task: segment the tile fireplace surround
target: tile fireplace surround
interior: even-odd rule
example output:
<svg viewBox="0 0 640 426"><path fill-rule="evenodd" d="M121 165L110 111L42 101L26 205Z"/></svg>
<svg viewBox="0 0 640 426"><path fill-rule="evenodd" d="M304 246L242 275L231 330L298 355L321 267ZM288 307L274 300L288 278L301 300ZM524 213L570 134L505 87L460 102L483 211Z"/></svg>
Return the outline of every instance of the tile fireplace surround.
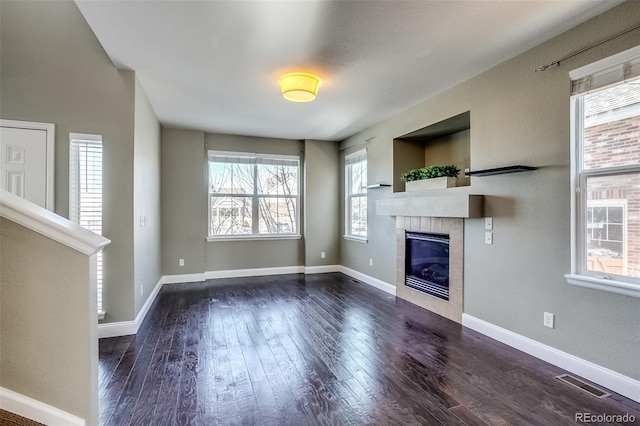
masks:
<svg viewBox="0 0 640 426"><path fill-rule="evenodd" d="M396 292L397 296L458 323L462 323L464 279L464 218L479 218L483 216L484 199L483 195L473 195L462 193L447 195L430 195L416 193L415 195L389 199L376 200L376 211L378 215L396 216L396 240L397 244L396 279ZM444 300L405 286L405 231L449 234L449 301Z"/></svg>
<svg viewBox="0 0 640 426"><path fill-rule="evenodd" d="M464 235L463 219L457 218L443 218L412 216L396 216L396 225L397 256L396 269L396 292L399 297L456 322L461 323L463 308L463 269ZM405 286L405 231L449 234L449 300L447 301L439 298Z"/></svg>

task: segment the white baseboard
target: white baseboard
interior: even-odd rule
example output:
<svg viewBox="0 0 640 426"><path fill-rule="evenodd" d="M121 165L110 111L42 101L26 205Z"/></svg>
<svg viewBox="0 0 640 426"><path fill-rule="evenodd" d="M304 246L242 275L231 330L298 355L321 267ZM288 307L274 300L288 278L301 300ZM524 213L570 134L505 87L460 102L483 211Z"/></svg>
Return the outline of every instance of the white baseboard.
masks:
<svg viewBox="0 0 640 426"><path fill-rule="evenodd" d="M49 405L10 390L0 387L0 409L10 412L46 425L58 425L83 426L86 424L85 419L73 415Z"/></svg>
<svg viewBox="0 0 640 426"><path fill-rule="evenodd" d="M166 275L162 277L162 284L184 283L197 282L201 282L206 280L205 273L194 273L190 274Z"/></svg>
<svg viewBox="0 0 640 426"><path fill-rule="evenodd" d="M340 265L319 265L321 266L316 266L304 267L304 274L314 274L327 273L340 272Z"/></svg>
<svg viewBox="0 0 640 426"><path fill-rule="evenodd" d="M462 324L467 327L535 357L573 373L635 401L640 403L640 381L634 379L593 363L510 331L464 313L462 319Z"/></svg>
<svg viewBox="0 0 640 426"><path fill-rule="evenodd" d="M339 265L339 272L343 273L366 283L370 285L386 292L395 296L396 294L396 286L354 270L341 265Z"/></svg>
<svg viewBox="0 0 640 426"><path fill-rule="evenodd" d="M304 266L289 266L287 267L273 267L263 268L241 269L232 270L212 271L208 271L204 273L206 279L228 278L275 275L288 274L304 273Z"/></svg>
<svg viewBox="0 0 640 426"><path fill-rule="evenodd" d="M98 339L123 336L136 334L138 330L139 326L135 321L123 321L119 322L115 322L103 324L98 325Z"/></svg>
<svg viewBox="0 0 640 426"><path fill-rule="evenodd" d="M145 303L137 315L134 321L128 321L100 324L98 326L98 338L105 338L129 335L136 334L140 326L144 320L151 306L155 300L164 282L165 277L163 276L158 282L148 297Z"/></svg>

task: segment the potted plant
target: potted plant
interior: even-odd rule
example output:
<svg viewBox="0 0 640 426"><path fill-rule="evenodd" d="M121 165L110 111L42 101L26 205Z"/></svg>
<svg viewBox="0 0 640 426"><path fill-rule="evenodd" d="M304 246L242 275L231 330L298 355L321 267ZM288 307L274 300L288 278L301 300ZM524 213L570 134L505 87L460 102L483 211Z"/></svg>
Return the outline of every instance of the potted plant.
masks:
<svg viewBox="0 0 640 426"><path fill-rule="evenodd" d="M401 179L405 184L406 191L415 191L419 190L455 187L460 170L454 164L448 165L435 165L411 170L402 174Z"/></svg>

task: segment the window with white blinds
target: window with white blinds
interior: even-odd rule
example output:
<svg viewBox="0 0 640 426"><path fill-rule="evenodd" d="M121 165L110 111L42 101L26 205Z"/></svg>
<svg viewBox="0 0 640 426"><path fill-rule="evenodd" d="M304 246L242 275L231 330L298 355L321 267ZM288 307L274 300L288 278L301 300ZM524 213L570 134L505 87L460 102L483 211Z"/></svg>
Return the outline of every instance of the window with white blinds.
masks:
<svg viewBox="0 0 640 426"><path fill-rule="evenodd" d="M101 235L102 231L102 181L103 153L101 136L95 135L70 134L69 189L69 216L70 220L91 231ZM99 315L103 315L102 296L103 274L103 257L101 251L97 255L97 310Z"/></svg>

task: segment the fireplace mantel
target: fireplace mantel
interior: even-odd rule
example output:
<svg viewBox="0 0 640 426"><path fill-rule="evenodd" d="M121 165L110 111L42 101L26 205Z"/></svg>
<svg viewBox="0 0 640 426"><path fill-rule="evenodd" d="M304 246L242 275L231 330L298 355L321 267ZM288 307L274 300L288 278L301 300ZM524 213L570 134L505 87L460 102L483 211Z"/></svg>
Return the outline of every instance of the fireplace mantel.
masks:
<svg viewBox="0 0 640 426"><path fill-rule="evenodd" d="M428 217L457 218L480 218L484 215L483 211L484 195L463 194L441 195L425 195L422 194L408 197L385 199L376 200L376 214L379 215L417 217L415 216Z"/></svg>

